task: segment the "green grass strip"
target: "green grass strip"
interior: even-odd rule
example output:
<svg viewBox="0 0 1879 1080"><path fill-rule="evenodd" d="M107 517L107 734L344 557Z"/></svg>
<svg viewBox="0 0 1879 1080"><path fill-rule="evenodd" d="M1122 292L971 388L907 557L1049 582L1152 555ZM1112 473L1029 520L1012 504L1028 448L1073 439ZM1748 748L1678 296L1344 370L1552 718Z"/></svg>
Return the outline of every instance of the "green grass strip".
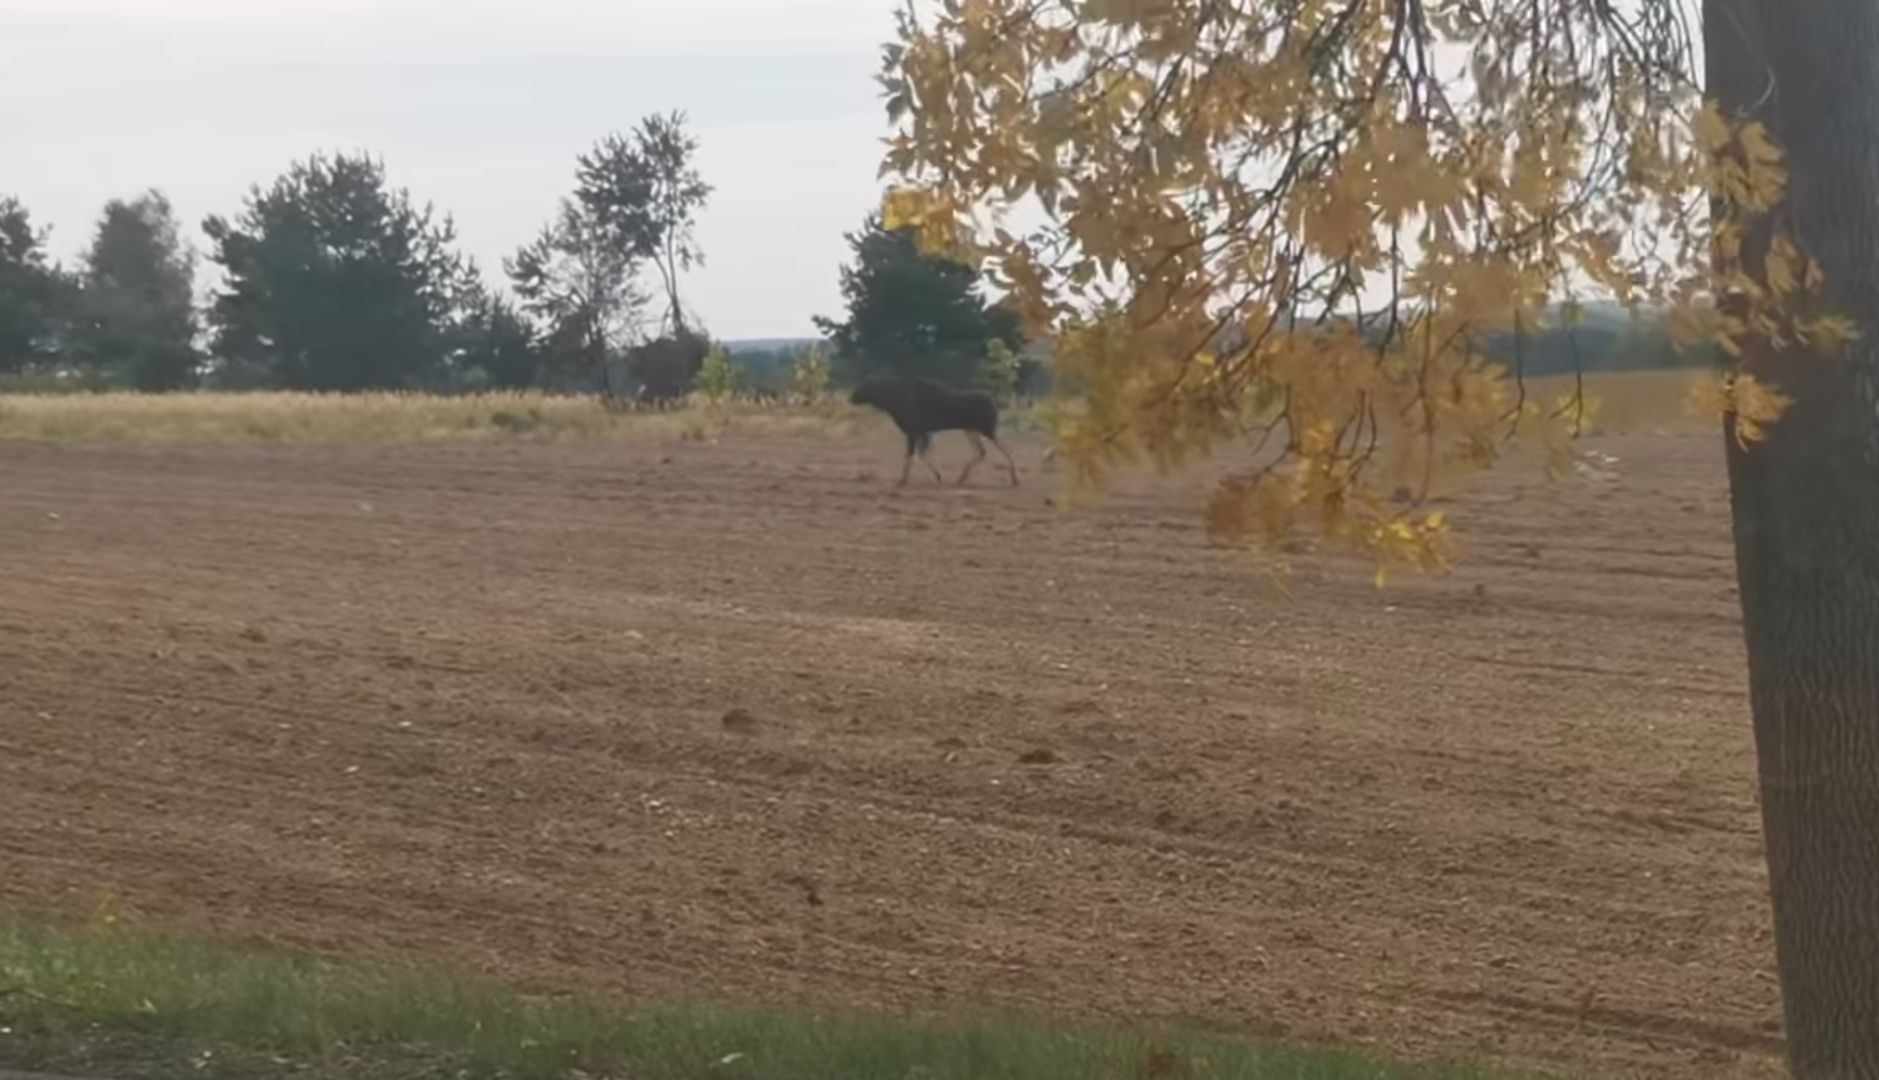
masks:
<svg viewBox="0 0 1879 1080"><path fill-rule="evenodd" d="M401 966L361 966L115 929L76 931L0 921L0 1067L111 1069L116 1077L286 1076L615 1077L625 1080L1071 1080L1161 1078L1242 1080L1479 1080L1484 1074L1460 1067L1391 1067L1359 1054L1259 1043L1197 1033L1038 1023L1016 1018L921 1020L807 1009L735 1009L681 1005L644 1009L591 1000L531 998L487 981Z"/></svg>

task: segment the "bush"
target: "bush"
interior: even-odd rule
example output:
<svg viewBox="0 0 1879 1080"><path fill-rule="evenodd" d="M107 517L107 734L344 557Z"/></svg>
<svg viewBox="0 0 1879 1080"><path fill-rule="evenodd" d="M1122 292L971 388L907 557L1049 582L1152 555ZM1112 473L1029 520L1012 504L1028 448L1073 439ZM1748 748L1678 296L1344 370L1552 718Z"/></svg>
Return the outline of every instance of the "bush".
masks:
<svg viewBox="0 0 1879 1080"><path fill-rule="evenodd" d="M831 376L831 364L825 350L819 345L814 345L797 355L791 369L791 393L797 399L805 403L813 404L823 399L828 392Z"/></svg>
<svg viewBox="0 0 1879 1080"><path fill-rule="evenodd" d="M1019 382L1019 364L1017 355L1004 341L994 339L987 344L978 379L979 388L991 395L1001 405L1009 405L1015 397Z"/></svg>
<svg viewBox="0 0 1879 1080"><path fill-rule="evenodd" d="M721 346L713 345L708 351L698 371L693 388L714 404L720 403L731 395L736 388L738 374Z"/></svg>

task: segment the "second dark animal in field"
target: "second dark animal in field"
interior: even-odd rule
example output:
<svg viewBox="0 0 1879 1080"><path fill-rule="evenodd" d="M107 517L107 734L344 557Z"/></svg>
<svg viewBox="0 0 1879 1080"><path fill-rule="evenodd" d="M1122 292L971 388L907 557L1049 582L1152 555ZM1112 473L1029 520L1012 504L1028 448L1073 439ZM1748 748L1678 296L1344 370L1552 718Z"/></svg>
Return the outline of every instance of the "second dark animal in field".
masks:
<svg viewBox="0 0 1879 1080"><path fill-rule="evenodd" d="M880 377L866 379L851 393L850 403L871 406L887 414L906 437L906 455L899 484L905 485L916 453L939 481L944 478L927 457L934 432L963 430L977 454L962 470L956 483L963 485L973 468L986 456L984 441L990 441L1007 460L1011 485L1019 483L1014 460L996 437L998 409L991 397L985 393L953 391L927 379Z"/></svg>

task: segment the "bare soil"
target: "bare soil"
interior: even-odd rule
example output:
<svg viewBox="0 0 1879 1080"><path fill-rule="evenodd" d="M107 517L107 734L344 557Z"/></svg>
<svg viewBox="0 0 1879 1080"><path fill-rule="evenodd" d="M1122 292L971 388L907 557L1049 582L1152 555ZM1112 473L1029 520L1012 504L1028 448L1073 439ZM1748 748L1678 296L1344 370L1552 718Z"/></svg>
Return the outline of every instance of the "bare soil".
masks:
<svg viewBox="0 0 1879 1080"><path fill-rule="evenodd" d="M407 955L475 966L533 987L661 997L1176 1020L1233 1030L1362 1043L1408 1057L1457 1055L1575 1075L1772 1076L1781 1046L1720 451L1712 438L1640 436L1591 443L1617 463L1558 484L1524 468L1488 476L1447 507L1471 542L1456 574L1376 591L1367 568L1306 556L1285 591L1205 542L1196 484L1137 485L1092 510L1066 511L1037 445L1022 445L1023 487L983 467L970 487L893 486L897 439L732 435L719 441L306 448L0 447L0 911L83 918L107 895L142 923L355 955Z"/></svg>

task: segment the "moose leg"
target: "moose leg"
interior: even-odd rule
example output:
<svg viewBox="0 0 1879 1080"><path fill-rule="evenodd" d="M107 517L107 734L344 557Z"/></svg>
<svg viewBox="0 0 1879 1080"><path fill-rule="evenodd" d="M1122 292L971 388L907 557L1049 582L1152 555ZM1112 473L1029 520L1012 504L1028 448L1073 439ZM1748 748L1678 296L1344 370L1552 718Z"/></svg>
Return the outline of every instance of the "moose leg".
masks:
<svg viewBox="0 0 1879 1080"><path fill-rule="evenodd" d="M932 436L930 432L921 434L918 438L919 444L919 454L921 461L925 463L934 476L937 482L943 483L943 477L939 470L931 461L929 455L932 443Z"/></svg>
<svg viewBox="0 0 1879 1080"><path fill-rule="evenodd" d="M919 436L912 434L907 434L906 452L903 463L903 470L897 486L905 486L908 480L912 463L915 455L919 448Z"/></svg>
<svg viewBox="0 0 1879 1080"><path fill-rule="evenodd" d="M989 436L993 445L998 448L1000 452L1006 459L1010 477L1011 486L1017 486L1019 482L1014 460L1007 450L995 436ZM983 456L983 449L980 454Z"/></svg>
<svg viewBox="0 0 1879 1080"><path fill-rule="evenodd" d="M975 452L975 457L964 466L957 481L958 486L963 486L970 473L977 464L987 456L981 436L976 431L967 430L965 433Z"/></svg>

